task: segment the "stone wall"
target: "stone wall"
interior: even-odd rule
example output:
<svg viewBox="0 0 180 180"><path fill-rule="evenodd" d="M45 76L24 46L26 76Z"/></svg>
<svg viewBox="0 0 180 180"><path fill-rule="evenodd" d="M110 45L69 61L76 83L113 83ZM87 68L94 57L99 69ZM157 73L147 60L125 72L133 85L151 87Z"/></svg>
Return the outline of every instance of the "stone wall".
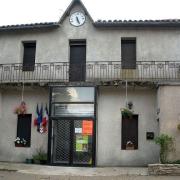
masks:
<svg viewBox="0 0 180 180"><path fill-rule="evenodd" d="M180 175L180 164L151 164L149 165L148 166L148 171L150 175L177 175L175 176Z"/></svg>

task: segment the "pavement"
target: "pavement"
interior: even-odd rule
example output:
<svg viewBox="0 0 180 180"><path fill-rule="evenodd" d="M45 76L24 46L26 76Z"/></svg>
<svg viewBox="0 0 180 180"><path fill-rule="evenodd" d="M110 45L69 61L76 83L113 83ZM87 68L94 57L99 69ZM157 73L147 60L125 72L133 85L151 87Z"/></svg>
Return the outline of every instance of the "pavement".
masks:
<svg viewBox="0 0 180 180"><path fill-rule="evenodd" d="M148 175L148 169L145 167L97 167L93 168L85 167L70 167L52 166L38 165L34 165L19 163L10 163L0 162L0 180L180 180L180 176L152 176Z"/></svg>

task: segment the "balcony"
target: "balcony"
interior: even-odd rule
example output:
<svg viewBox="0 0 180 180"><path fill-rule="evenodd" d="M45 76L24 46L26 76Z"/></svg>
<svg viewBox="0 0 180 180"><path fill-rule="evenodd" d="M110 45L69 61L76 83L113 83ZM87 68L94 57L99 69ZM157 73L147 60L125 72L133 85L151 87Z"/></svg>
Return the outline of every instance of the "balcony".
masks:
<svg viewBox="0 0 180 180"><path fill-rule="evenodd" d="M93 62L87 62L85 66L80 67L79 64L76 72L76 68L71 65L70 68L68 62L62 62L40 63L36 63L33 71L22 71L22 64L0 64L0 84L7 83L19 83L23 82L32 83L54 83L52 82L62 83L69 82L69 75L72 68L76 75L77 72L78 74L80 69L82 69L80 75L84 76L85 82L95 83L102 82L119 80L138 81L153 82L180 81L180 61L137 61L136 69L121 69L121 62L115 61L98 61Z"/></svg>

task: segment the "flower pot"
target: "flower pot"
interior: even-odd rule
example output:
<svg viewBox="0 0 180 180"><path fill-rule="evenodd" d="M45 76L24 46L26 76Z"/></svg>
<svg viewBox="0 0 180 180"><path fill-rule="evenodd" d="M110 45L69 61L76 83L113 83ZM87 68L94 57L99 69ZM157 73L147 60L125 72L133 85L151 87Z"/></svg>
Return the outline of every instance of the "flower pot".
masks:
<svg viewBox="0 0 180 180"><path fill-rule="evenodd" d="M126 150L134 150L134 147L126 147Z"/></svg>
<svg viewBox="0 0 180 180"><path fill-rule="evenodd" d="M15 143L15 147L24 147L24 145L22 144Z"/></svg>
<svg viewBox="0 0 180 180"><path fill-rule="evenodd" d="M40 164L44 165L47 164L47 160L40 160Z"/></svg>
<svg viewBox="0 0 180 180"><path fill-rule="evenodd" d="M33 159L28 159L27 157L26 162L26 164L33 164Z"/></svg>

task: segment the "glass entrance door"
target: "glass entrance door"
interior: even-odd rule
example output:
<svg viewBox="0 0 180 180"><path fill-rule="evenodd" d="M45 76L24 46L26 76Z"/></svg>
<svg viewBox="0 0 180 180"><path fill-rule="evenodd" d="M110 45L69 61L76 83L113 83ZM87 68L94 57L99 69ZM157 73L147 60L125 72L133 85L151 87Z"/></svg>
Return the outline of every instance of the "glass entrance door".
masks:
<svg viewBox="0 0 180 180"><path fill-rule="evenodd" d="M64 120L58 119L60 120L53 120L54 132L53 131L54 135L53 134L54 139L53 146L53 163L57 164L72 165L79 165L92 166L94 162L93 153L94 140L93 136L94 132L93 124L93 120L89 119L79 120L74 120L70 119L68 120Z"/></svg>
<svg viewBox="0 0 180 180"><path fill-rule="evenodd" d="M76 120L78 121L74 121L74 128L73 145L73 164L78 165L92 165L93 157L93 121L91 120Z"/></svg>
<svg viewBox="0 0 180 180"><path fill-rule="evenodd" d="M57 164L75 166L95 166L95 136L96 138L95 129L95 87L53 87L51 90L51 116L50 120L49 151L48 151L50 162L57 165Z"/></svg>

